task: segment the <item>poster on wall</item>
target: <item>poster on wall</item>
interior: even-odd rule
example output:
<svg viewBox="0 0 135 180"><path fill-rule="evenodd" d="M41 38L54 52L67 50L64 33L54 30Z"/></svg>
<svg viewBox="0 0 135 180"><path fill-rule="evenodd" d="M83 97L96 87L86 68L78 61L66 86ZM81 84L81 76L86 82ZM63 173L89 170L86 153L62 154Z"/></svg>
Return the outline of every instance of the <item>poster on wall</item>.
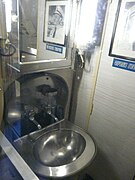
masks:
<svg viewBox="0 0 135 180"><path fill-rule="evenodd" d="M111 43L109 53L110 56L127 59L131 60L135 60L135 0L120 0L119 3L116 16L114 28Z"/></svg>
<svg viewBox="0 0 135 180"><path fill-rule="evenodd" d="M67 5L67 1L58 1L54 0L52 1L46 1L46 6L44 22L44 33L43 40L44 42L48 42L57 44L64 45L65 39L66 23L67 23L66 16Z"/></svg>

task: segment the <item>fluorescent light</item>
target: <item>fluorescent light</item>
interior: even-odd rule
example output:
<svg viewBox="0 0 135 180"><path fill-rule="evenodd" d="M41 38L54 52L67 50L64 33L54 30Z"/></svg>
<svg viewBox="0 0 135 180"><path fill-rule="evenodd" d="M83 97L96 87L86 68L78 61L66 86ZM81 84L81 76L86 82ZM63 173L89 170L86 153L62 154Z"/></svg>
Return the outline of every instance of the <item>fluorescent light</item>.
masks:
<svg viewBox="0 0 135 180"><path fill-rule="evenodd" d="M79 24L77 30L75 40L78 48L79 47L85 47L88 42L92 42L92 38L94 29L96 14L97 7L98 1L98 0L84 0L82 1L81 10Z"/></svg>

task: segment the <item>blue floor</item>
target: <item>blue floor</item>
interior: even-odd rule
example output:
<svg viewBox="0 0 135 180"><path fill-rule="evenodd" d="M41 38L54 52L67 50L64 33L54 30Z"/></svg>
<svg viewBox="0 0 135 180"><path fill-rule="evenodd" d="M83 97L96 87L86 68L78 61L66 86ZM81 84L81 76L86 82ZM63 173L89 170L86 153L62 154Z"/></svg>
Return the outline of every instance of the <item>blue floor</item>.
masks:
<svg viewBox="0 0 135 180"><path fill-rule="evenodd" d="M22 180L21 176L19 174L13 165L7 157L5 156L6 157L2 157L0 160L0 180Z"/></svg>

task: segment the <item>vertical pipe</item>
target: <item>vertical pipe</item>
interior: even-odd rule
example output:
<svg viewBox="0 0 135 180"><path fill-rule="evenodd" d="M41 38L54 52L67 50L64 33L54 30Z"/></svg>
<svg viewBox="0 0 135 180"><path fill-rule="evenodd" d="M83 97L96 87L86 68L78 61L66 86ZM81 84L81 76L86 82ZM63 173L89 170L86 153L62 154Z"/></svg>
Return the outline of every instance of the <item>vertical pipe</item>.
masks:
<svg viewBox="0 0 135 180"><path fill-rule="evenodd" d="M0 0L0 39L6 39L6 20L5 9L5 5L2 0Z"/></svg>
<svg viewBox="0 0 135 180"><path fill-rule="evenodd" d="M0 69L0 127L1 127L1 124L3 119L3 110L4 110L3 81L2 81L2 73L1 73L1 69ZM0 63L1 66L1 63ZM0 68L1 68L1 67Z"/></svg>

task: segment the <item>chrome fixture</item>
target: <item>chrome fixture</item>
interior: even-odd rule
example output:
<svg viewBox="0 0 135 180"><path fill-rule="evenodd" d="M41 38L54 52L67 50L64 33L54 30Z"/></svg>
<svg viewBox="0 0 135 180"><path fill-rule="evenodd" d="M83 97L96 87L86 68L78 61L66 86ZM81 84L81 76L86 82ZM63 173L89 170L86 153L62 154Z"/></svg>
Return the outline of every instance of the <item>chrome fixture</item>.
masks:
<svg viewBox="0 0 135 180"><path fill-rule="evenodd" d="M56 111L54 109L56 108L54 108L49 105L46 107L45 108L46 114L47 114L52 118L53 118L55 122L58 122L60 120L54 115L53 111Z"/></svg>
<svg viewBox="0 0 135 180"><path fill-rule="evenodd" d="M74 162L83 152L85 148L86 144L86 142L83 136L77 132L73 131L75 130L63 129L59 129L61 130L54 130L49 132L37 139L34 145L34 155L37 161L47 166L53 167L68 164Z"/></svg>
<svg viewBox="0 0 135 180"><path fill-rule="evenodd" d="M35 116L36 113L38 113L38 109L34 107L30 106L25 106L26 114L28 116L28 120L29 120L35 124L39 130L42 128L40 124L36 121L34 116ZM29 110L29 108L30 108L30 109ZM27 113L27 111L28 111L28 112Z"/></svg>
<svg viewBox="0 0 135 180"><path fill-rule="evenodd" d="M96 148L94 143L91 137L84 131L80 128L69 122L69 121L64 120L51 126L24 136L18 139L14 142L14 145L18 151L19 152L30 167L36 174L43 177L56 178L64 178L72 176L84 169L84 168L90 164L94 157L96 152Z"/></svg>
<svg viewBox="0 0 135 180"><path fill-rule="evenodd" d="M55 121L56 122L58 122L59 121L57 117L53 114L52 115L51 111L48 111L47 114L51 116Z"/></svg>
<svg viewBox="0 0 135 180"><path fill-rule="evenodd" d="M34 116L30 116L29 119L31 121L36 125L39 130L42 128L40 124L35 120Z"/></svg>

